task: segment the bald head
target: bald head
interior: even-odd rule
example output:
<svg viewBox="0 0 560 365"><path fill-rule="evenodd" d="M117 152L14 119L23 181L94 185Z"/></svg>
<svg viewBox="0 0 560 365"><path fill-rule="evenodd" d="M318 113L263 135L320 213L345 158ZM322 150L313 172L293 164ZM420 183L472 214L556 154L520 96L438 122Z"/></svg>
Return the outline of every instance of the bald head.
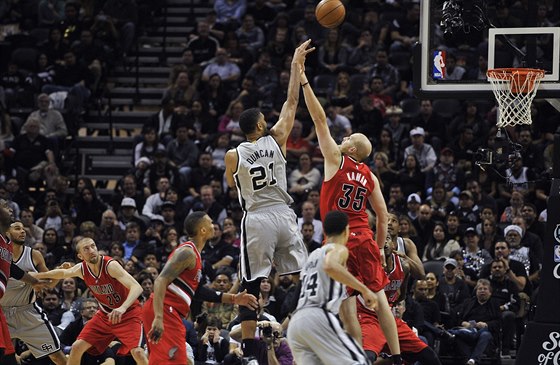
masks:
<svg viewBox="0 0 560 365"><path fill-rule="evenodd" d="M364 134L360 133L355 133L350 137L352 137L352 141L356 149L355 153L355 157L361 161L367 158L371 154L372 150L372 145L370 141Z"/></svg>

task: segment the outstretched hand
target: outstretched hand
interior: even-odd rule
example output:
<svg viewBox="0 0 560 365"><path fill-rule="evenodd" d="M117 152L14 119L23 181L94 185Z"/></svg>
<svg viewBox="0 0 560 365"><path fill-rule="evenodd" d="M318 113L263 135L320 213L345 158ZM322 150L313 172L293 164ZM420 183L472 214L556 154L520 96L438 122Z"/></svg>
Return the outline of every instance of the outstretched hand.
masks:
<svg viewBox="0 0 560 365"><path fill-rule="evenodd" d="M301 67L304 65L305 59L308 53L315 51L315 47L307 48L311 42L310 38L295 49L292 61L292 63L297 64Z"/></svg>
<svg viewBox="0 0 560 365"><path fill-rule="evenodd" d="M252 294L248 294L246 288L244 291L236 294L234 298L234 302L235 304L244 306L249 308L253 310L257 310L259 306L257 298L253 295Z"/></svg>

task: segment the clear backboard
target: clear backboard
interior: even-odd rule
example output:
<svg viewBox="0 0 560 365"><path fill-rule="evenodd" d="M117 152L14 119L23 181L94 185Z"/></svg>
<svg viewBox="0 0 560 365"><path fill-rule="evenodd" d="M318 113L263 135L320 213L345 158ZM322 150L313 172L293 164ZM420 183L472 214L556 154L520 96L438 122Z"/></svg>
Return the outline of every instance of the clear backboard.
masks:
<svg viewBox="0 0 560 365"><path fill-rule="evenodd" d="M421 5L420 36L419 41L414 50L414 62L413 85L416 96L422 98L473 98L480 99L493 97L491 85L486 76L486 69L518 67L536 68L545 70L545 74L537 93L537 98L560 98L560 27L546 20L546 9L542 9L536 0L529 0L519 7L504 6L502 1L494 0L422 0Z"/></svg>

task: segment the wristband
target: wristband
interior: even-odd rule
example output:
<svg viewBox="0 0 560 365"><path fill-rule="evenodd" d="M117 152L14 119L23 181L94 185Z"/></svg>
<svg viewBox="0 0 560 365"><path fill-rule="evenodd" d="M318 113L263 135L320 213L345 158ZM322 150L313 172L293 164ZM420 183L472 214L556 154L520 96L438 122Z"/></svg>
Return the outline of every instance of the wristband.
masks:
<svg viewBox="0 0 560 365"><path fill-rule="evenodd" d="M300 86L304 87L310 83L308 82L305 83Z"/></svg>

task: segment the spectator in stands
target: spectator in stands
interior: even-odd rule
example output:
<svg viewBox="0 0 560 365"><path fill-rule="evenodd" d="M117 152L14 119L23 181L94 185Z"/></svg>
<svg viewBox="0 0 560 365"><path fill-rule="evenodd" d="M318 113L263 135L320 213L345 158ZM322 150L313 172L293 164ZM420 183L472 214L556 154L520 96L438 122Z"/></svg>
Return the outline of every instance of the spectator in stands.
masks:
<svg viewBox="0 0 560 365"><path fill-rule="evenodd" d="M162 246L156 247L155 252L156 256L162 265L166 263L169 255L177 246L179 242L179 238L178 231L175 227L168 227L163 233L162 242Z"/></svg>
<svg viewBox="0 0 560 365"><path fill-rule="evenodd" d="M231 137L232 144L237 145L245 139L244 134L240 127L239 123L239 119L241 114L244 110L244 105L239 101L234 101L230 103L230 104L226 112L220 119L218 127L218 133L229 133Z"/></svg>
<svg viewBox="0 0 560 365"><path fill-rule="evenodd" d="M203 152L199 154L198 163L198 167L193 168L191 172L191 176L188 190L190 197L186 197L188 201L192 202L193 198L196 198L200 195L199 192L202 186L211 184L211 181L217 179L221 179L223 175L223 171L212 164L212 155L207 152Z"/></svg>
<svg viewBox="0 0 560 365"><path fill-rule="evenodd" d="M440 311L447 314L444 319L445 328L450 328L454 326L455 318L454 314L458 311L461 306L470 296L470 292L467 286L463 280L457 276L458 264L456 260L449 258L444 263L444 270L442 278L439 282L438 290L441 295L440 307Z"/></svg>
<svg viewBox="0 0 560 365"><path fill-rule="evenodd" d="M118 212L121 206L121 203L124 198L132 198L135 202L135 208L138 207L140 211L142 209L146 199L144 196L144 192L138 189L136 180L134 176L135 175L127 174L122 179L116 187L114 192L111 206L112 206L114 212Z"/></svg>
<svg viewBox="0 0 560 365"><path fill-rule="evenodd" d="M176 79L172 80L172 84L166 89L163 95L163 99L170 97L174 101L176 106L185 105L190 105L197 92L196 89L198 85L190 80L187 72L182 71L177 74Z"/></svg>
<svg viewBox="0 0 560 365"><path fill-rule="evenodd" d="M302 235L304 244L305 244L308 252L308 254L321 247L321 243L314 240L314 226L312 222L303 222L301 228Z"/></svg>
<svg viewBox="0 0 560 365"><path fill-rule="evenodd" d="M205 101L208 106L208 112L213 120L217 121L226 111L228 107L231 103L228 94L223 85L220 76L217 74L215 74L210 77L208 82L203 86L203 90L200 94L200 99Z"/></svg>
<svg viewBox="0 0 560 365"><path fill-rule="evenodd" d="M48 186L52 186L53 180L58 174L58 169L55 162L55 157L52 146L46 137L40 134L40 129L41 123L38 119L32 118L26 121L22 128L22 133L14 139L11 149L13 156L13 163L17 173L18 180L28 182L23 184L27 188L29 183L36 183L45 178Z"/></svg>
<svg viewBox="0 0 560 365"><path fill-rule="evenodd" d="M196 145L188 136L188 126L185 124L178 124L175 129L176 138L170 141L167 146L167 156L169 156L170 163L174 165L182 176L183 181L188 181L189 179L190 173L197 160L199 151Z"/></svg>
<svg viewBox="0 0 560 365"><path fill-rule="evenodd" d="M152 218L158 213L161 206L165 200L166 193L170 186L170 182L169 178L165 176L162 176L157 179L156 189L153 189L154 193L147 198L143 208L142 213L145 216Z"/></svg>
<svg viewBox="0 0 560 365"><path fill-rule="evenodd" d="M31 206L35 205L35 201L28 193L21 190L19 182L16 177L8 177L5 183L5 187L8 194L8 200L9 200L17 204L21 210L28 208Z"/></svg>
<svg viewBox="0 0 560 365"><path fill-rule="evenodd" d="M31 247L37 242L41 242L44 230L35 224L34 224L32 211L28 209L22 209L20 213L20 218L24 226L24 230L26 231L25 245Z"/></svg>
<svg viewBox="0 0 560 365"><path fill-rule="evenodd" d="M518 261L523 264L531 282L538 282L541 268L542 262L538 255L538 251L535 246L531 247L522 246L521 242L524 232L522 227L513 224L506 227L504 231L505 240L509 243L510 251L510 258Z"/></svg>
<svg viewBox="0 0 560 365"><path fill-rule="evenodd" d="M424 253L421 261L438 260L445 260L450 257L450 255L453 251L460 250L461 246L456 240L447 238L446 235L445 225L441 222L436 222L433 227L432 236L425 247Z"/></svg>
<svg viewBox="0 0 560 365"><path fill-rule="evenodd" d="M411 51L411 49L418 39L419 35L420 3L408 3L406 7L406 14L405 18L399 20L395 20L391 23L390 32L392 43L390 47L391 52L398 51Z"/></svg>
<svg viewBox="0 0 560 365"><path fill-rule="evenodd" d="M203 260L203 273L207 278L211 278L215 276L217 271L221 268L229 267L239 256L239 249L224 240L222 226L218 223L214 221L214 228L215 232L213 237L206 245L201 253L201 256Z"/></svg>
<svg viewBox="0 0 560 365"><path fill-rule="evenodd" d="M408 154L405 158L403 168L399 170L398 177L398 183L400 184L402 191L405 196L408 196L413 193L418 195L423 194L425 186L425 173L421 170L421 166L416 155L414 154Z"/></svg>
<svg viewBox="0 0 560 365"><path fill-rule="evenodd" d="M219 46L219 43L217 39L210 35L210 29L208 23L204 20L199 20L197 26L197 34L191 36L191 38L187 44L187 49L192 50L194 58L194 62L203 66L214 56Z"/></svg>
<svg viewBox="0 0 560 365"><path fill-rule="evenodd" d="M322 223L319 219L315 219L316 209L315 205L309 201L305 201L302 205L301 216L297 221L299 229L301 230L303 223L307 222L308 223L312 223L314 226L314 234L313 239L318 242L323 242L323 232Z"/></svg>
<svg viewBox="0 0 560 365"><path fill-rule="evenodd" d="M522 192L515 190L511 192L511 196L509 200L510 205L505 208L500 217L500 222L508 224L512 223L513 218L521 215L522 209L524 202L524 197Z"/></svg>
<svg viewBox="0 0 560 365"><path fill-rule="evenodd" d="M256 88L261 95L268 95L278 84L278 74L276 69L271 65L271 61L270 54L265 52L261 52L258 57L258 61L254 64L252 66L247 73L246 76L250 76L254 79Z"/></svg>
<svg viewBox="0 0 560 365"><path fill-rule="evenodd" d="M463 356L468 358L467 365L474 365L479 363L481 357L493 338L498 338L500 325L500 315L497 305L491 297L493 290L489 281L485 279L479 279L476 286L476 296L468 299L464 302L460 309L457 323L461 327L458 329L451 329L449 332L456 335L457 344Z"/></svg>
<svg viewBox="0 0 560 365"><path fill-rule="evenodd" d="M198 144L202 144L210 138L211 138L217 129L218 123L217 118L212 117L209 112L206 101L200 96L193 99L190 111L186 116L189 129L189 137Z"/></svg>
<svg viewBox="0 0 560 365"><path fill-rule="evenodd" d="M327 123L331 132L331 134L336 142L338 143L342 142L343 138L350 136L352 133L352 126L350 120L345 116L339 113L339 108L329 103L325 108L327 119Z"/></svg>
<svg viewBox="0 0 560 365"><path fill-rule="evenodd" d="M410 131L410 136L412 140L412 144L406 148L404 152L404 157L406 161L407 156L412 155L416 156L422 172L426 173L432 170L435 165L437 158L434 149L431 145L424 142L425 134L425 130L421 127L416 127Z"/></svg>
<svg viewBox="0 0 560 365"><path fill-rule="evenodd" d="M58 145L68 134L68 130L61 113L57 110L49 108L50 104L50 99L48 95L44 93L38 95L37 102L38 110L33 111L28 117L28 119L36 119L40 121L40 134L50 139L53 145Z"/></svg>
<svg viewBox="0 0 560 365"><path fill-rule="evenodd" d="M522 291L529 294L531 293L531 286L528 279L528 275L523 264L519 261L510 257L510 245L506 240L496 242L494 249L495 250L494 257L502 261L506 270L506 275L508 279L514 282L520 292ZM480 273L480 278L489 278L491 274L491 265L489 264L483 267Z"/></svg>
<svg viewBox="0 0 560 365"><path fill-rule="evenodd" d="M294 52L291 46L289 37L290 33L289 29L285 28L276 28L273 34L269 32L268 40L269 40L264 49L271 55L271 63L276 69L281 70L283 61L286 54Z"/></svg>
<svg viewBox="0 0 560 365"><path fill-rule="evenodd" d="M428 194L432 193L430 187L433 187L436 182L442 183L445 190L450 198L457 195L460 191L459 186L464 182L464 174L462 170L455 166L454 161L454 153L452 149L445 147L440 152L439 160L431 171L427 174L426 185L428 188ZM458 203L458 199L454 197L453 201Z"/></svg>
<svg viewBox="0 0 560 365"><path fill-rule="evenodd" d="M371 62L375 57L375 45L372 34L371 30L367 29L363 29L360 34L357 46L352 49L348 57L348 66L353 67L356 72L363 74L369 74L371 70L372 66Z"/></svg>
<svg viewBox="0 0 560 365"><path fill-rule="evenodd" d="M400 78L399 71L393 66L388 62L388 57L386 49L378 49L376 53L376 62L373 66L371 70L370 76L373 77L378 76L382 78L385 89L381 91L381 94L386 95L394 96L400 83Z"/></svg>
<svg viewBox="0 0 560 365"><path fill-rule="evenodd" d="M222 326L221 320L215 317L208 317L206 328L204 334L200 339L200 341L195 358L198 364L218 364L222 362L229 351L229 345L228 340L222 337L220 333ZM237 0L242 1L244 0Z"/></svg>
<svg viewBox="0 0 560 365"><path fill-rule="evenodd" d="M61 307L61 302L59 296L58 289L53 288L51 289L46 289L44 293L43 297L41 301L41 306L49 321L52 325L57 326L61 323L62 316L65 311Z"/></svg>
<svg viewBox="0 0 560 365"><path fill-rule="evenodd" d="M434 184L431 192L431 196L426 199L426 203L430 205L432 209L434 221L435 220L445 221L448 212L454 209L455 205L451 201L447 192L442 183L438 181Z"/></svg>
<svg viewBox="0 0 560 365"><path fill-rule="evenodd" d="M457 208L455 211L459 219L461 229L464 231L469 227L474 227L478 224L480 219L479 208L474 202L472 193L468 190L463 190L459 195L459 203Z"/></svg>
<svg viewBox="0 0 560 365"><path fill-rule="evenodd" d="M305 6L303 19L298 21L295 25L294 32L296 39L294 46L298 46L301 42L308 39L312 39L314 44L319 45L324 41L326 31L317 21L315 15L315 5L311 4L308 4ZM296 33L298 28L301 28L303 34L306 38L305 39L298 37Z"/></svg>
<svg viewBox="0 0 560 365"><path fill-rule="evenodd" d="M263 30L257 26L256 26L254 17L250 14L246 14L243 18L242 24L235 32L240 44L240 47L251 53L254 57L257 53L257 51L261 49L265 44L265 38Z"/></svg>
<svg viewBox="0 0 560 365"><path fill-rule="evenodd" d="M455 117L447 127L447 135L446 137L447 141L452 141L458 134L461 127L466 126L471 126L475 140L482 140L488 135L489 129L487 122L481 117L476 103L471 100L464 101L464 111ZM446 67L448 69L447 64Z"/></svg>
<svg viewBox="0 0 560 365"><path fill-rule="evenodd" d="M126 229L126 238L124 242L123 241L124 254L123 258L125 262L130 260L137 265L140 262L142 262L145 256L152 248L147 242L141 240L141 234L139 225L133 222L127 224Z"/></svg>
<svg viewBox="0 0 560 365"><path fill-rule="evenodd" d="M275 33L273 28L282 28L283 30L288 27L288 14L282 11L287 7L281 2L276 1L275 3L262 0L256 0L250 2L247 7L247 14L253 15L255 19L255 23L262 29L269 29L268 39L272 39L270 35ZM285 28L279 27L277 26L280 21Z"/></svg>
<svg viewBox="0 0 560 365"><path fill-rule="evenodd" d="M204 301L201 308L202 312L208 313L208 315L217 319L220 321L221 327L227 327L232 320L238 315L238 308L236 305L227 303L216 303ZM234 284L229 270L225 269L218 269L216 274L209 287L220 293L226 293L230 292ZM238 290L238 283L236 282L234 290Z"/></svg>
<svg viewBox="0 0 560 365"><path fill-rule="evenodd" d="M466 183L466 190L470 191L473 197L474 203L479 207L488 206L492 207L494 213L497 209L496 201L488 192L481 189L481 183L475 179L469 178Z"/></svg>
<svg viewBox="0 0 560 365"><path fill-rule="evenodd" d="M76 41L78 41L83 27L82 22L80 18L79 8L79 4L75 2L70 1L65 3L64 10L64 16L58 25L63 40L66 46L70 46Z"/></svg>
<svg viewBox="0 0 560 365"><path fill-rule="evenodd" d="M337 29L329 29L325 41L319 46L317 58L320 69L318 70L323 73L334 74L347 69L348 50L342 43L342 38Z"/></svg>
<svg viewBox="0 0 560 365"><path fill-rule="evenodd" d="M64 61L64 55L69 49L69 44L63 40L62 35L61 29L54 27L50 29L48 38L38 47L42 50L40 51L47 56L47 65L54 65Z"/></svg>
<svg viewBox="0 0 560 365"><path fill-rule="evenodd" d="M497 225L496 221L491 219L482 219L481 226L482 227L481 232L481 247L489 251L492 256L494 252L493 248L496 242L503 240L503 238L501 235L501 230ZM488 207L484 209L489 209Z"/></svg>
<svg viewBox="0 0 560 365"><path fill-rule="evenodd" d="M544 242L545 232L546 225L542 222L538 221L537 216L538 211L535 205L531 203L526 202L523 206L521 215L524 218L527 225L527 231L536 235ZM9 190L9 180L6 185Z"/></svg>
<svg viewBox="0 0 560 365"><path fill-rule="evenodd" d="M88 68L92 73L94 77L94 81L92 83L92 89L96 89L105 67L107 60L112 61L110 57L108 58L108 53L102 42L98 40L94 40L94 33L89 29L84 29L81 33L80 40L70 47L76 53L77 62L81 65Z"/></svg>
<svg viewBox="0 0 560 365"><path fill-rule="evenodd" d="M427 280L417 280L414 286L414 291L413 298L416 302L421 307L424 318L424 324L418 328L420 335L426 338L427 342L430 347L433 347L435 338L450 339L454 336L450 334L441 326L441 317L439 308L436 302L427 298L428 288Z"/></svg>
<svg viewBox="0 0 560 365"><path fill-rule="evenodd" d="M160 177L164 177L168 178L170 185L178 188L183 187L185 183L182 178L177 167L171 162L165 149L157 149L154 154L154 159L147 172L148 183L151 191L155 191L157 188L157 183Z"/></svg>
<svg viewBox="0 0 560 365"><path fill-rule="evenodd" d="M178 220L177 217L176 206L175 202L165 201L161 207L161 215L163 219L163 230L173 227L177 229L181 229L183 222Z"/></svg>
<svg viewBox="0 0 560 365"><path fill-rule="evenodd" d="M100 225L103 212L107 209L107 205L98 197L95 189L86 187L82 191L79 198L76 203L76 224L79 225L85 221L92 221L98 226Z"/></svg>
<svg viewBox="0 0 560 365"><path fill-rule="evenodd" d="M115 1L106 2L102 10L103 14L99 16L106 16L106 20L112 23L119 33L121 49L125 57L130 51L136 35L136 25L138 22L138 9L134 0L113 0Z"/></svg>
<svg viewBox="0 0 560 365"><path fill-rule="evenodd" d="M390 191L390 187L397 182L398 178L398 173L391 168L387 154L384 152L374 152L372 172L377 176L379 181L382 181L382 190L384 197L388 200L389 195Z"/></svg>
<svg viewBox="0 0 560 365"><path fill-rule="evenodd" d="M501 198L507 199L512 197L512 191L521 191L525 196L533 193L535 189L534 184L530 184L537 179L533 171L528 167L524 165L521 156L517 156L512 162L511 167L506 169L505 174L509 177L508 181L514 182L512 189L506 182L498 184L498 188Z"/></svg>
<svg viewBox="0 0 560 365"><path fill-rule="evenodd" d="M204 211L216 222L217 222L223 226L224 220L227 216L227 213L225 209L221 204L217 202L214 196L214 191L210 185L203 185L200 189L199 197L195 200L189 214L195 211Z"/></svg>
<svg viewBox="0 0 560 365"><path fill-rule="evenodd" d="M299 202L307 192L319 186L321 179L321 172L311 164L311 157L306 153L300 154L298 167L296 168L290 173L288 181L288 192L296 197Z"/></svg>
<svg viewBox="0 0 560 365"><path fill-rule="evenodd" d="M55 65L54 72L53 83L44 85L42 88L42 92L48 94L60 91L65 91L76 98L73 107L77 108L77 110L81 110L84 106L91 94L90 88L92 84L93 80L92 74L88 68L77 63L75 55L73 51L67 51L64 55L64 62L60 64ZM67 109L72 107L67 105Z"/></svg>
<svg viewBox="0 0 560 365"><path fill-rule="evenodd" d="M123 242L125 238L125 234L123 230L119 227L116 214L112 210L108 209L103 212L101 222L98 227L96 234L95 242L99 249L104 249L109 250L112 244L116 242Z"/></svg>
<svg viewBox="0 0 560 365"><path fill-rule="evenodd" d="M466 269L472 269L478 277L483 266L491 262L492 258L488 251L486 249L480 248L479 241L480 241L480 237L478 233L474 227L469 227L465 230L464 237L464 246L463 253L465 265Z"/></svg>
<svg viewBox="0 0 560 365"><path fill-rule="evenodd" d="M24 93L25 81L25 75L19 68L15 62L9 62L7 71L0 75L0 105L7 110L16 106L21 105Z"/></svg>
<svg viewBox="0 0 560 365"><path fill-rule="evenodd" d="M218 74L227 90L233 90L237 84L241 74L239 67L233 62L229 61L229 55L225 49L220 47L216 51L213 61L209 62L207 66L204 69L201 80L204 82L208 82L211 75Z"/></svg>
<svg viewBox="0 0 560 365"><path fill-rule="evenodd" d="M224 26L227 30L232 30L239 26L242 18L245 14L247 9L247 4L246 0L233 0L229 1L225 0L215 0L213 8L216 14L216 22Z"/></svg>
<svg viewBox="0 0 560 365"><path fill-rule="evenodd" d="M212 154L212 165L220 169L225 169L225 164L224 160L226 152L233 147L230 141L230 134L225 132L216 134L212 143L207 146L204 151Z"/></svg>
<svg viewBox="0 0 560 365"><path fill-rule="evenodd" d="M298 162L300 157L305 154L310 154L312 147L308 140L302 136L303 130L303 125L297 118L294 122L294 125L288 139L286 147L286 158L290 166L295 166Z"/></svg>
<svg viewBox="0 0 560 365"><path fill-rule="evenodd" d="M50 27L58 23L63 19L64 14L65 0L43 0L38 3L38 26L46 27Z"/></svg>
<svg viewBox="0 0 560 365"><path fill-rule="evenodd" d="M418 252L424 253L424 249L427 244L430 240L433 235L434 223L432 216L432 209L430 205L426 204L419 205L417 216L413 220L413 224L416 230L418 238L415 242L417 246ZM416 202L418 196L411 195Z"/></svg>

